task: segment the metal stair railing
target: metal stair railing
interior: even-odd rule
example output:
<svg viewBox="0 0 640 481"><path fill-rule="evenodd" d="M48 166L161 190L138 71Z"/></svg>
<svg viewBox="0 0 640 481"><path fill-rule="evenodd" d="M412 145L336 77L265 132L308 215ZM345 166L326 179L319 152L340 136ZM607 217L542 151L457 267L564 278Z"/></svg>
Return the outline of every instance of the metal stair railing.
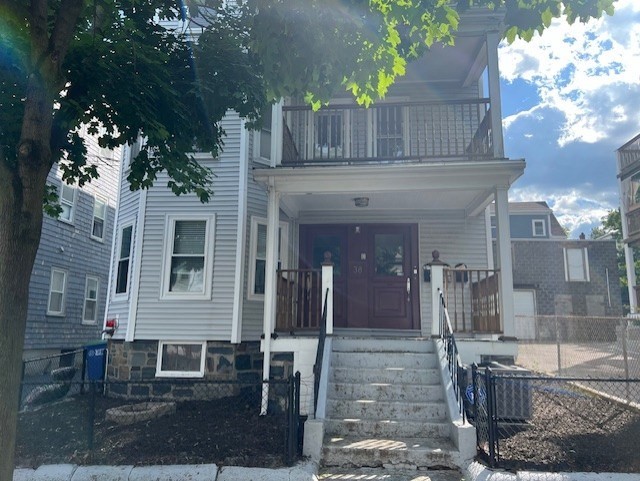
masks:
<svg viewBox="0 0 640 481"><path fill-rule="evenodd" d="M440 305L439 310L440 340L442 341L445 352L449 373L459 410L464 422L465 417L463 385L462 382L466 375L466 371L462 364L446 305L442 290L438 289Z"/></svg>
<svg viewBox="0 0 640 481"><path fill-rule="evenodd" d="M320 324L318 344L315 362L313 369L314 377L314 416L317 410L320 381L322 370L324 348L327 332L326 324L327 320L327 305L330 289L327 287L325 294L323 304L322 315Z"/></svg>

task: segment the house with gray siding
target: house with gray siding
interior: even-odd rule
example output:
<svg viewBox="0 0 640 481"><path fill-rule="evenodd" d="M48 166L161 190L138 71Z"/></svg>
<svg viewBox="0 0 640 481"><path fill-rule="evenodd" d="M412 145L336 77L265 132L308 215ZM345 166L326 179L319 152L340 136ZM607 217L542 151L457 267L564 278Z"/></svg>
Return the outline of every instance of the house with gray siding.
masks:
<svg viewBox="0 0 640 481"><path fill-rule="evenodd" d="M437 363L432 336L440 336L444 304L459 310L464 321L451 326L459 336L460 353L465 363L518 354L513 311L512 257L507 196L510 185L524 172L524 160L504 157L497 48L503 26L500 12L474 8L464 12L455 46L434 48L408 68L407 76L392 87L386 99L367 109L340 97L317 111L294 99L283 99L268 110L262 131L248 131L236 112L228 112L221 125L226 133L224 149L217 157L195 152L194 158L214 172L211 201L204 205L193 195L174 196L162 175L149 190L132 192L126 180L128 164L138 147L124 150L105 325L116 326L109 339L108 380L117 381L118 395L133 396L141 384L151 393L154 379L180 378L255 381L268 380L298 371L302 378L302 413L310 416L305 433L305 446L321 446L325 422L332 418L336 436L347 428L331 397L342 388L325 384L317 410L313 404L314 368L323 312L326 316L325 366L322 372L337 382L341 372L358 377L347 384L371 383L404 352L417 351L403 360L418 359L424 369ZM426 466L455 465L475 451L468 424L446 406L449 394L439 395L438 423L444 423L445 411L453 425L443 426L432 454ZM429 381L407 377L403 383L436 382L435 393L447 388L434 369ZM490 204L496 204L496 255L492 252ZM340 360L360 358L360 354L374 356L357 362L359 369L339 368ZM259 408L263 414L269 409L266 391ZM451 271L447 266L465 265Z"/></svg>
<svg viewBox="0 0 640 481"><path fill-rule="evenodd" d="M569 239L549 206L544 201L536 202L509 202L513 269L514 303L517 327L517 336L521 339L534 335L533 323L534 317L550 315L608 317L622 315L622 308L615 239L586 239L583 234L577 239Z"/></svg>
<svg viewBox="0 0 640 481"><path fill-rule="evenodd" d="M58 218L44 216L41 239L31 276L24 353L24 358L28 359L78 349L91 342L100 341L106 305L108 278L119 181L120 151L100 148L92 136L83 130L82 134L87 140L88 162L98 165L100 177L82 186L66 184L62 179L62 172L58 164L54 165L47 179L48 184L56 188L62 210Z"/></svg>

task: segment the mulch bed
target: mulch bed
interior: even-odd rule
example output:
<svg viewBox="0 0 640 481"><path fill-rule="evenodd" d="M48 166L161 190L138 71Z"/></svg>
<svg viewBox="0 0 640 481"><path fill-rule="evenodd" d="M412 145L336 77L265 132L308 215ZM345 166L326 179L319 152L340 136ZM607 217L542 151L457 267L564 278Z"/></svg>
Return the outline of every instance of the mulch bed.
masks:
<svg viewBox="0 0 640 481"><path fill-rule="evenodd" d="M526 470L550 472L640 472L640 414L601 397L576 390L554 390L546 391L538 389L533 392L533 417L525 427L506 424L500 425L501 438L499 442L500 467L510 470Z"/></svg>
<svg viewBox="0 0 640 481"><path fill-rule="evenodd" d="M270 467L284 467L285 425L284 415L259 416L259 403L237 396L211 401L190 401L178 403L176 413L152 420L125 425L104 421L105 409L128 403L119 399L97 398L93 450L88 450L88 395L66 399L43 407L36 411L21 413L19 419L15 463L17 467L36 467L43 464L59 463L126 465L157 465L214 463L220 466L230 465Z"/></svg>

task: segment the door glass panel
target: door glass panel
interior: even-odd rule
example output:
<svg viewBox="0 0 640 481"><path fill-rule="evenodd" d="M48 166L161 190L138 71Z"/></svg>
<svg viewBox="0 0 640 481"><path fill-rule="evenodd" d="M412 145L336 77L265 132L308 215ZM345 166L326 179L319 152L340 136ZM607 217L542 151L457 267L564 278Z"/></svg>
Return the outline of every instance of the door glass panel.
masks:
<svg viewBox="0 0 640 481"><path fill-rule="evenodd" d="M404 236L401 234L375 234L375 274L379 276L404 276Z"/></svg>
<svg viewBox="0 0 640 481"><path fill-rule="evenodd" d="M324 253L328 250L332 255L331 259L334 265L334 276L338 276L341 275L341 240L342 240L341 236L335 235L322 235L314 237L312 251L313 259L313 268L321 268L324 258Z"/></svg>

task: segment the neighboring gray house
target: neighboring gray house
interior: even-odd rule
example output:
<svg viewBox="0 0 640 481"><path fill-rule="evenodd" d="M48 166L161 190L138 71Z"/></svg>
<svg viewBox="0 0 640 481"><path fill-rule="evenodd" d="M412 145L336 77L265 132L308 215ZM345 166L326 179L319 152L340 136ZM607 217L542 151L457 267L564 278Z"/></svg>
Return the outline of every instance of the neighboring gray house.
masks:
<svg viewBox="0 0 640 481"><path fill-rule="evenodd" d="M44 215L42 234L31 277L24 354L24 359L73 350L100 339L103 323L116 208L120 152L100 148L94 138L83 132L87 140L88 162L98 164L100 177L81 187L66 184L62 180L62 173L58 165L54 165L46 181L57 188L62 212L57 219Z"/></svg>
<svg viewBox="0 0 640 481"><path fill-rule="evenodd" d="M611 239L593 240L581 239L569 239L546 202L509 202L510 215L514 293L514 310L517 315L518 338L528 338L533 332L524 325L535 315L616 316L622 315L622 308L615 241Z"/></svg>

